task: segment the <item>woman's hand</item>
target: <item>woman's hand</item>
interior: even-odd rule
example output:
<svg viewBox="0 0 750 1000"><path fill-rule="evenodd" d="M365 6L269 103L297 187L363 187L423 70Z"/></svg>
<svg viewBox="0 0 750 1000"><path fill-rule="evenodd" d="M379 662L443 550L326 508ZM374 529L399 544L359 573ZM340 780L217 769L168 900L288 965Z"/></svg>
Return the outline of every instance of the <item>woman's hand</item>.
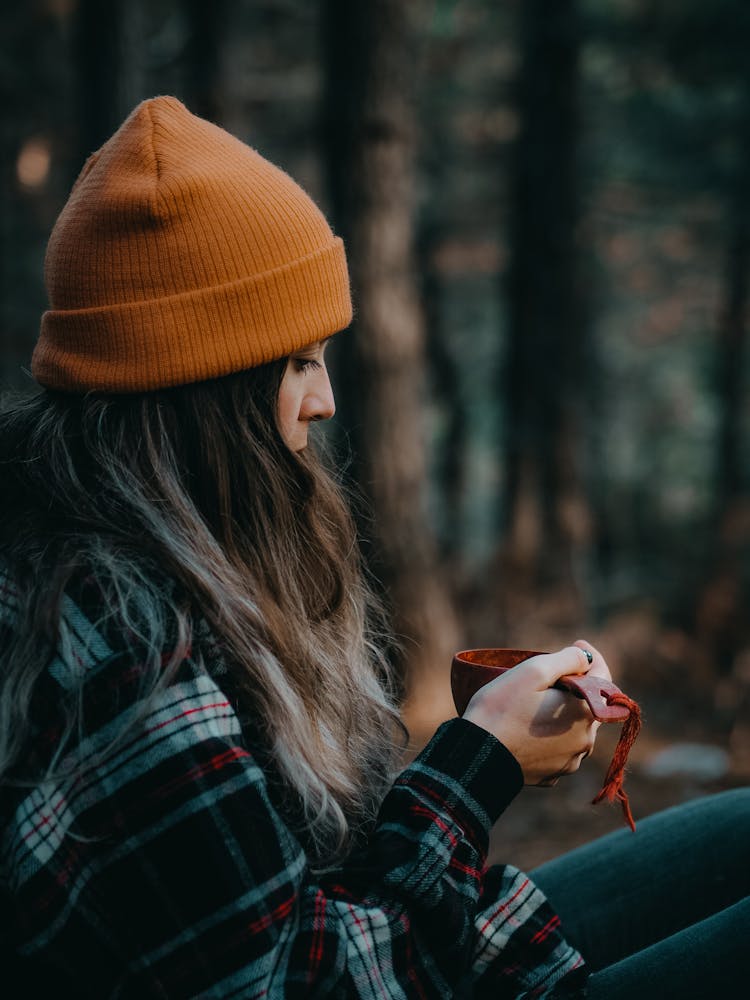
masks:
<svg viewBox="0 0 750 1000"><path fill-rule="evenodd" d="M512 752L521 766L526 785L553 785L560 776L575 772L584 758L593 750L599 723L594 719L585 701L571 693L551 689L558 679L567 674L591 674L611 679L608 667L602 656L586 642L579 642L556 653L537 656L523 662L483 687L472 697L463 717L492 733ZM585 649L593 655L593 661L589 664Z"/></svg>

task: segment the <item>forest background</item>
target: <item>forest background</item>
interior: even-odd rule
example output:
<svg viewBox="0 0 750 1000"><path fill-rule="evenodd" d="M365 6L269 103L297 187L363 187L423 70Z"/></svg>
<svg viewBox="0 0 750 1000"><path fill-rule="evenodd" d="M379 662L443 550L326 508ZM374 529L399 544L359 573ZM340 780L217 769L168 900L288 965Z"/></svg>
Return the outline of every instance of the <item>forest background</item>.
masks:
<svg viewBox="0 0 750 1000"><path fill-rule="evenodd" d="M289 171L321 203L347 245L356 305L356 323L330 348L339 410L328 438L367 502L360 520L368 556L393 610L408 720L416 748L452 709L448 679L451 653L460 647L497 645L552 649L582 635L602 648L620 685L642 702L646 724L627 779L635 815L750 778L750 495L750 405L747 337L750 236L750 6L742 0L300 0L5 0L0 7L1 186L0 196L0 387L22 390L45 299L42 270L45 241L80 167L140 99L159 93L175 93L194 111L223 125ZM528 791L501 824L494 850L526 867L620 823L617 811L590 807L617 734L605 726L594 760L553 791Z"/></svg>

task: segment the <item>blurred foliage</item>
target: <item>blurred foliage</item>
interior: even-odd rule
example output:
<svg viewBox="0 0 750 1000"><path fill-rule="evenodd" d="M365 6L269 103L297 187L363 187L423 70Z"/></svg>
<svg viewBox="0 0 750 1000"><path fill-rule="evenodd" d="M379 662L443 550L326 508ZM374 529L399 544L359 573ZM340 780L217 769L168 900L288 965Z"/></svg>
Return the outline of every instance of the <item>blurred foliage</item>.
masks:
<svg viewBox="0 0 750 1000"><path fill-rule="evenodd" d="M672 637L659 654L666 673L688 666L697 676L737 676L737 691L747 689L738 664L747 662L750 634L745 611L748 588L750 421L747 351L740 336L729 364L744 391L730 407L722 385L721 318L727 308L738 208L750 183L750 62L747 57L750 6L738 0L580 0L574 29L580 33L578 186L581 202L576 244L586 297L587 351L569 391L582 415L573 456L591 511L570 508L573 535L581 542L572 580L585 599L569 611L562 594L530 593L517 621L495 603L505 484L501 442L513 418L499 390L510 340L506 277L514 251L510 231L512 151L522 128L515 89L523 57L519 36L520 0L432 0L423 22L420 57L417 249L428 335L432 520L465 613L468 640L495 641L500 620L520 639L533 626L559 631L592 623L601 628L641 607ZM120 75L110 99L115 120L145 95L174 92L194 107L211 100L223 124L285 167L325 204L320 148L322 81L319 4L302 0L238 0L216 6L217 30L196 36L196 5L176 0L134 0L119 9L117 40ZM44 241L80 165L85 143L82 127L85 61L77 44L83 0L31 0L1 9L0 93L5 110L0 145L2 158L0 372L5 385L21 385L44 302L41 274ZM718 480L719 439L728 415L739 449L739 480L729 511ZM201 52L200 37L215 48L215 63ZM749 280L743 264L734 284Z"/></svg>

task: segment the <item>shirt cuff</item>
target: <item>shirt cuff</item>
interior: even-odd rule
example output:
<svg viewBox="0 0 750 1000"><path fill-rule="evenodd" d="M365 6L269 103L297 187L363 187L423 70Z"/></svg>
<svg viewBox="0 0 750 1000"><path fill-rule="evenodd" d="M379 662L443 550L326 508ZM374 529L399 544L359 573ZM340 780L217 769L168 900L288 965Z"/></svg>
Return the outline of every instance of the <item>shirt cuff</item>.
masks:
<svg viewBox="0 0 750 1000"><path fill-rule="evenodd" d="M418 769L423 780L427 777L442 784L441 793L447 806L465 829L474 831L482 839L489 834L489 830L520 791L524 783L522 770L514 755L491 733L463 718L453 718L442 724L428 744L406 771Z"/></svg>

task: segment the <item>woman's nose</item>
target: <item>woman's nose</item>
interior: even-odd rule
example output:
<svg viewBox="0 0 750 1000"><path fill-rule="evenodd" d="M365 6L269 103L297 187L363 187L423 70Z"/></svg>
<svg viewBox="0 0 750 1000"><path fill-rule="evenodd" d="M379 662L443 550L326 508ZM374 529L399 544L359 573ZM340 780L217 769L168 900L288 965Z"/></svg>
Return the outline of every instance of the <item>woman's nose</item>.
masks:
<svg viewBox="0 0 750 1000"><path fill-rule="evenodd" d="M301 419L306 419L312 421L331 419L335 413L335 401L329 376L326 368L322 368L315 376L315 381L306 395L302 408Z"/></svg>

